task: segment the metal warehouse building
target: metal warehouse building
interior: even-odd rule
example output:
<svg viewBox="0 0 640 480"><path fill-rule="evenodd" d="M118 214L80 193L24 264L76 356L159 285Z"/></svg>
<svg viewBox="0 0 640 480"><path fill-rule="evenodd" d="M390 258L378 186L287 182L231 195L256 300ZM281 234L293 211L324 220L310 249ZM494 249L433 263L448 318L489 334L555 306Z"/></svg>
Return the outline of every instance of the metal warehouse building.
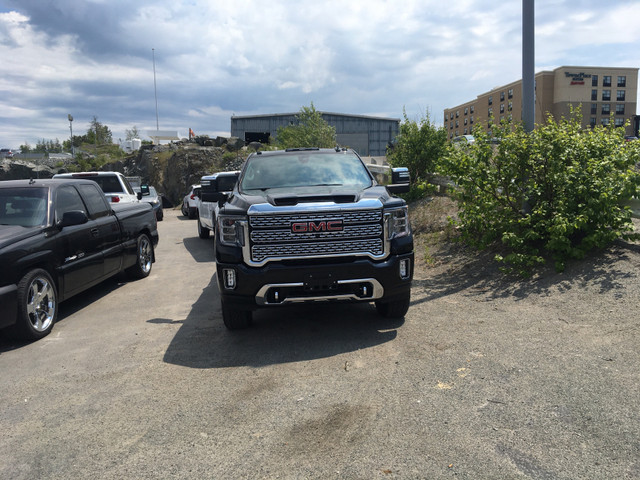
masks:
<svg viewBox="0 0 640 480"><path fill-rule="evenodd" d="M385 156L387 147L395 138L399 132L400 119L386 118L323 112L319 112L327 123L336 128L337 143L341 146L352 148L362 156ZM231 116L231 136L240 138L247 142L258 141L267 144L271 138L275 140L278 128L296 124L298 113L286 113L249 116Z"/></svg>

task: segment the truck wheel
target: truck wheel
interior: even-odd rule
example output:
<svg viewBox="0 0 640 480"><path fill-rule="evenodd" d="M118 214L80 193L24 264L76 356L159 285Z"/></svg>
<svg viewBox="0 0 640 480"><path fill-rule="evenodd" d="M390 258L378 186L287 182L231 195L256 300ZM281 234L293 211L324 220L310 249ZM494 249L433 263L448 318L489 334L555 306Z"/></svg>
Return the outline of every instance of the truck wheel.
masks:
<svg viewBox="0 0 640 480"><path fill-rule="evenodd" d="M409 308L410 304L410 293L408 293L398 300L396 300L389 302L384 302L384 300L378 301L375 302L376 310L382 317L391 319L396 318L401 318L405 316Z"/></svg>
<svg viewBox="0 0 640 480"><path fill-rule="evenodd" d="M207 228L202 226L199 217L197 220L197 227L199 238L204 239L205 239L209 238L210 234L210 230Z"/></svg>
<svg viewBox="0 0 640 480"><path fill-rule="evenodd" d="M130 277L137 279L141 279L147 277L151 271L153 259L153 247L150 239L146 234L142 234L137 238L136 257L136 261L134 265L125 270Z"/></svg>
<svg viewBox="0 0 640 480"><path fill-rule="evenodd" d="M56 320L58 309L56 287L49 273L42 269L35 269L26 274L19 282L17 292L18 308L17 323L9 330L13 336L30 340L37 340L49 334Z"/></svg>
<svg viewBox="0 0 640 480"><path fill-rule="evenodd" d="M228 330L233 330L244 329L250 326L252 322L252 312L250 311L240 310L226 306L223 302L222 307L222 313L223 321Z"/></svg>

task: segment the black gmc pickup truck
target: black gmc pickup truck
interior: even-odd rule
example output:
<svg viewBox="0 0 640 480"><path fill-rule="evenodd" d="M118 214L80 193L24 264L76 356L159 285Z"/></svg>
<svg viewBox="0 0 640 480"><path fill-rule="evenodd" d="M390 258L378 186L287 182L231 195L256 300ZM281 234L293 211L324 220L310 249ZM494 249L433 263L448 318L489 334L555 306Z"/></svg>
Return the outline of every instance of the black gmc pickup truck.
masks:
<svg viewBox="0 0 640 480"><path fill-rule="evenodd" d="M154 260L154 247L159 243L156 218L149 203L134 203L119 205L110 205L100 187L92 180L20 180L0 182L0 264L2 271L0 278L0 328L6 327L12 335L32 340L42 338L51 331L58 313L58 303L124 270L134 278L143 278L149 275Z"/></svg>
<svg viewBox="0 0 640 480"><path fill-rule="evenodd" d="M220 207L216 223L215 248L217 279L221 296L223 320L228 329L245 328L251 323L253 309L305 302L342 301L374 302L380 315L391 318L404 317L409 307L414 258L413 243L406 202L392 194L408 191L409 176L407 169L392 169L393 185L383 186L378 184L359 156L353 150L337 149L299 149L253 153L246 161L234 189L230 194L202 191L203 201L219 201Z"/></svg>

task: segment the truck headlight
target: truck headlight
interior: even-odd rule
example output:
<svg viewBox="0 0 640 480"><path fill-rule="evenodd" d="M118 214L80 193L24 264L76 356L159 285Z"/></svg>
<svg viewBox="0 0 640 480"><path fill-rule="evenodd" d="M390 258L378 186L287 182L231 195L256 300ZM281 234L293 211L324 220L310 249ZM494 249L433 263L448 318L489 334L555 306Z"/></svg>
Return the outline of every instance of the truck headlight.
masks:
<svg viewBox="0 0 640 480"><path fill-rule="evenodd" d="M408 214L408 206L406 206L389 210L384 213L388 223L388 239L390 239L406 236L410 234L410 226Z"/></svg>
<svg viewBox="0 0 640 480"><path fill-rule="evenodd" d="M245 245L244 234L244 227L247 223L246 217L238 216L231 216L219 215L217 220L219 240L221 244L228 246L241 247Z"/></svg>

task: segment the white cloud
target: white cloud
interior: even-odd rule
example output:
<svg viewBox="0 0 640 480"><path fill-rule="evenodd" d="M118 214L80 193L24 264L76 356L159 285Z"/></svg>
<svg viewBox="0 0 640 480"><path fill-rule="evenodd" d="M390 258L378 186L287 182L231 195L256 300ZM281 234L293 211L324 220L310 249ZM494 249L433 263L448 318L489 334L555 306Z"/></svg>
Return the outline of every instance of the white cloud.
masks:
<svg viewBox="0 0 640 480"><path fill-rule="evenodd" d="M494 2L487 0L463 0L458 2L369 0L340 1L283 0L266 3L257 0L223 1L142 0L138 2L118 0L58 0L55 4L29 0L5 0L5 12L0 14L0 50L4 71L0 79L0 145L14 148L25 141L68 136L67 112L75 115L74 132L82 132L94 114L110 127L115 138L124 136L124 130L136 124L141 131L155 127L155 109L152 47L155 53L158 106L161 128L218 133L228 131L232 114L294 112L313 101L318 109L336 112L400 117L405 106L410 117L428 110L437 121L443 108L471 99L490 88L517 80L521 74L521 2ZM571 64L638 66L640 1L599 2L567 0L539 0L536 4L536 50L537 70Z"/></svg>

